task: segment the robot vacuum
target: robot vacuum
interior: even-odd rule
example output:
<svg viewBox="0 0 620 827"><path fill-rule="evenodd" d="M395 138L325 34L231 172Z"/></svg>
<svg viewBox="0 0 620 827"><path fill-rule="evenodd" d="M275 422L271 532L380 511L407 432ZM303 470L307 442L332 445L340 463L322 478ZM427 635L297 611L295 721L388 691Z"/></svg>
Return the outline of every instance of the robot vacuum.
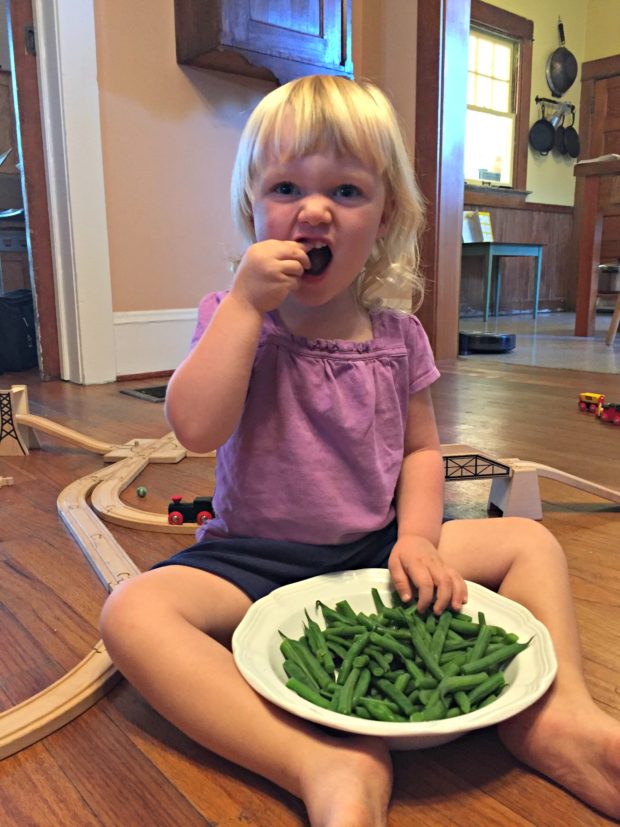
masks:
<svg viewBox="0 0 620 827"><path fill-rule="evenodd" d="M466 355L470 353L489 353L498 354L511 352L516 347L516 335L512 334L473 332L469 333L459 332L459 355Z"/></svg>

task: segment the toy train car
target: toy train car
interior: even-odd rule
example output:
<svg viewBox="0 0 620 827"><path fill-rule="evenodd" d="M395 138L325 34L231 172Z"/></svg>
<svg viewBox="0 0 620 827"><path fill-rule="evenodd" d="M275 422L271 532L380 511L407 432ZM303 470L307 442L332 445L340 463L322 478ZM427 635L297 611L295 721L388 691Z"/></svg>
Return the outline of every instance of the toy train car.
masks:
<svg viewBox="0 0 620 827"><path fill-rule="evenodd" d="M614 425L620 426L620 403L604 403L600 405L597 414L603 422L608 422Z"/></svg>
<svg viewBox="0 0 620 827"><path fill-rule="evenodd" d="M580 410L592 413L598 413L599 407L605 402L605 395L600 393L583 392L579 394L578 406Z"/></svg>
<svg viewBox="0 0 620 827"><path fill-rule="evenodd" d="M212 497L197 497L192 501L183 501L180 495L171 496L171 500L168 506L168 523L172 525L181 525L186 522L192 522L201 525L214 517L215 513L212 503Z"/></svg>

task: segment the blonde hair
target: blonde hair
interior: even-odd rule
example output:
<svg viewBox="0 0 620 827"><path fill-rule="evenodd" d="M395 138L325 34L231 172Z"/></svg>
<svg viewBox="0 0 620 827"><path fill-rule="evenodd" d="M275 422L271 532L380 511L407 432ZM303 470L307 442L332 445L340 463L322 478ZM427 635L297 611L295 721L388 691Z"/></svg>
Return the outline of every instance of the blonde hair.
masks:
<svg viewBox="0 0 620 827"><path fill-rule="evenodd" d="M253 219L252 192L254 177L262 159L269 153L281 154L283 146L283 124L293 119L293 142L287 142L288 157L296 157L319 152L327 146L333 146L337 153L351 155L369 166L382 177L386 191L387 228L383 237L376 241L356 284L358 299L367 308L381 304L380 292L384 286L411 287L413 312L421 305L424 291L423 279L419 270L418 238L423 222L422 196L419 191L394 109L384 94L372 82L354 81L340 76L314 75L299 78L273 90L260 102L251 115L242 134L233 171L231 188L233 215L248 244L256 242Z"/></svg>

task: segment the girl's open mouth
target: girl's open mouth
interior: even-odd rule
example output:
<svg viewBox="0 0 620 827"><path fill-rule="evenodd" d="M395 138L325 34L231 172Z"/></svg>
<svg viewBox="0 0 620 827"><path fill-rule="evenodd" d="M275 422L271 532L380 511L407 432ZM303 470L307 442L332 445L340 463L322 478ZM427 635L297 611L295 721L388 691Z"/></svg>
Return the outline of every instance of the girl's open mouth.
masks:
<svg viewBox="0 0 620 827"><path fill-rule="evenodd" d="M325 270L329 264L332 258L332 253L330 248L326 245L307 250L307 254L310 260L310 268L305 269L305 274L313 276L321 275Z"/></svg>

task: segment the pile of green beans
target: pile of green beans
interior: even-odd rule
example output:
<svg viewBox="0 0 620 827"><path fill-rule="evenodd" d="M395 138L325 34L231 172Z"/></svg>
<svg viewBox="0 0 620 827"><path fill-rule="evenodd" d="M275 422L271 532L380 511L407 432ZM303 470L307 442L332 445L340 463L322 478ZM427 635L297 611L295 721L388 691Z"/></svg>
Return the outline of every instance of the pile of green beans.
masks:
<svg viewBox="0 0 620 827"><path fill-rule="evenodd" d="M478 611L477 622L469 615L447 609L437 616L430 610L420 614L415 601L404 605L396 592L392 592L392 605L386 605L377 589L371 590L375 611L369 614L355 612L346 599L331 607L318 600L316 604L324 618L324 629L305 612L304 634L298 639L288 638L280 632L284 671L288 677L286 686L303 698L323 708L346 715L385 722L420 722L444 719L470 713L494 701L506 685L504 670L513 658L530 644L497 626L487 624L484 613Z"/></svg>

